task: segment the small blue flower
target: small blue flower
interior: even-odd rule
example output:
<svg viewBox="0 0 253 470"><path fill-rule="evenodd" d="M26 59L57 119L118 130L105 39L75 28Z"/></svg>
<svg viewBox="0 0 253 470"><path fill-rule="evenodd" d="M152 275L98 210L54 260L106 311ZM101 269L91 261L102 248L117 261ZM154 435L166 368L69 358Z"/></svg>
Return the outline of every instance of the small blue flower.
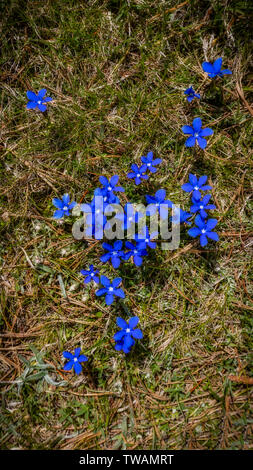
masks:
<svg viewBox="0 0 253 470"><path fill-rule="evenodd" d="M145 174L143 173L145 173L147 169L147 165L145 164L144 164L139 167L135 164L132 164L131 166L132 172L127 173L127 177L131 179L134 178L135 180L135 184L138 185L140 184L142 179L146 179L145 180L149 179L149 176Z"/></svg>
<svg viewBox="0 0 253 470"><path fill-rule="evenodd" d="M120 288L118 288L122 280L121 278L115 278L112 282L111 284L110 280L105 276L103 274L100 278L100 282L104 287L95 292L97 296L99 296L106 295L105 300L105 301L107 305L111 305L112 304L114 300L114 296L120 297L121 298L125 298L125 296L124 291Z"/></svg>
<svg viewBox="0 0 253 470"><path fill-rule="evenodd" d="M92 279L95 283L99 284L99 276L97 276L97 273L99 273L99 270L94 270L94 269L93 265L90 265L89 268L89 270L81 270L80 272L84 277L85 275L84 283L86 284L92 281Z"/></svg>
<svg viewBox="0 0 253 470"><path fill-rule="evenodd" d="M213 188L210 186L205 184L207 180L207 176L206 175L200 176L199 180L196 176L197 175L189 174L189 183L186 183L182 185L182 189L187 192L192 192L193 190L193 196L195 200L199 200L201 198L201 194L200 191L205 191L210 190Z"/></svg>
<svg viewBox="0 0 253 470"><path fill-rule="evenodd" d="M144 248L142 249L146 249L147 246L152 249L155 249L157 245L156 242L152 241L155 238L157 238L158 232L154 232L151 234L149 234L149 230L147 226L145 227L143 227L142 230L140 234L136 234L135 239L138 243L138 246Z"/></svg>
<svg viewBox="0 0 253 470"><path fill-rule="evenodd" d="M81 350L81 348L76 348L74 354L74 355L67 351L64 351L63 354L64 358L68 359L70 361L66 363L63 370L70 371L73 367L76 374L80 374L82 370L81 362L85 362L88 361L88 357L80 354Z"/></svg>
<svg viewBox="0 0 253 470"><path fill-rule="evenodd" d="M166 191L163 189L159 189L155 194L155 196L146 195L146 199L147 203L151 206L147 209L147 215L153 216L151 215L153 215L158 211L162 219L166 218L168 215L168 208L172 208L172 202L169 200L165 200L166 195Z"/></svg>
<svg viewBox="0 0 253 470"><path fill-rule="evenodd" d="M100 260L104 263L110 260L114 268L116 269L120 266L121 259L124 259L124 252L122 249L123 242L120 240L114 242L113 246L107 243L103 243L102 246L104 249L108 251L108 253L106 253L100 257Z"/></svg>
<svg viewBox="0 0 253 470"><path fill-rule="evenodd" d="M212 204L209 204L209 201L211 197L211 195L206 195L201 199L195 199L193 196L192 199L193 205L191 206L190 211L193 213L199 212L199 213L202 218L202 219L206 219L208 216L206 210L212 210L216 209L216 206Z"/></svg>
<svg viewBox="0 0 253 470"><path fill-rule="evenodd" d="M192 86L188 88L184 91L184 93L187 97L187 101L190 102L196 97L196 98L200 98L200 94L196 93L195 92Z"/></svg>
<svg viewBox="0 0 253 470"><path fill-rule="evenodd" d="M222 58L217 58L213 64L209 62L203 62L202 65L203 71L207 73L210 78L223 77L223 75L228 74L232 74L232 73L229 69L225 69L221 70L222 62Z"/></svg>
<svg viewBox="0 0 253 470"><path fill-rule="evenodd" d="M117 316L116 324L122 329L114 335L114 340L116 341L115 350L122 350L126 353L130 352L131 348L135 343L133 338L138 339L143 339L143 333L139 328L135 328L139 322L139 318L136 316L130 318L128 323L123 319Z"/></svg>
<svg viewBox="0 0 253 470"><path fill-rule="evenodd" d="M68 194L64 194L62 198L62 200L57 198L54 198L52 202L53 202L53 204L58 210L55 211L53 215L54 218L57 219L62 218L64 215L69 216L70 214L69 210L70 211L76 204L76 202L74 202L70 203L70 197Z"/></svg>
<svg viewBox="0 0 253 470"><path fill-rule="evenodd" d="M157 159L153 159L153 152L148 152L147 156L142 156L141 159L142 163L145 164L146 164L147 168L151 173L155 173L157 170L158 169L154 167L162 162L162 159L158 158Z"/></svg>
<svg viewBox="0 0 253 470"><path fill-rule="evenodd" d="M129 260L130 257L133 257L134 264L137 266L141 266L141 265L143 261L142 257L148 255L148 253L144 247L142 242L137 242L136 245L128 241L125 242L125 247L131 251L125 252L124 258L126 261Z"/></svg>
<svg viewBox="0 0 253 470"><path fill-rule="evenodd" d="M194 237L200 236L200 243L201 247L202 247L206 246L208 242L207 238L212 239L210 240L218 241L219 237L217 233L212 231L212 230L216 225L219 221L216 219L209 219L205 222L201 217L200 215L197 215L195 219L195 223L197 227L194 227L188 230L188 234L192 237L196 238Z"/></svg>
<svg viewBox="0 0 253 470"><path fill-rule="evenodd" d="M111 203L115 202L115 199L114 192L125 192L124 188L120 186L116 186L117 182L118 184L119 176L117 175L113 175L110 180L110 181L104 176L100 176L99 179L100 182L103 186L102 191L103 189L103 196L107 198L106 202Z"/></svg>
<svg viewBox="0 0 253 470"><path fill-rule="evenodd" d="M29 101L27 104L27 109L34 109L37 107L42 112L46 111L47 107L46 107L45 103L52 101L52 98L48 97L44 97L47 91L46 89L41 89L38 93L38 95L31 91L27 91L27 97Z"/></svg>
<svg viewBox="0 0 253 470"><path fill-rule="evenodd" d="M115 219L122 221L122 227L125 230L129 229L132 225L136 223L138 224L140 217L141 219L144 215L144 214L136 210L132 204L131 203L127 203L124 207L124 214L120 213L115 215Z"/></svg>
<svg viewBox="0 0 253 470"><path fill-rule="evenodd" d="M176 208L175 207L173 217L172 215L171 219L174 224L184 223L191 224L191 222L187 220L191 217L192 214L180 208Z"/></svg>
<svg viewBox="0 0 253 470"><path fill-rule="evenodd" d="M190 134L190 137L186 140L185 145L187 147L193 147L196 143L203 149L206 147L207 143L206 139L204 138L213 134L213 130L212 129L207 127L207 128L202 129L202 122L200 118L195 118L193 121L192 127L188 125L186 125L182 127L182 131L186 134Z"/></svg>

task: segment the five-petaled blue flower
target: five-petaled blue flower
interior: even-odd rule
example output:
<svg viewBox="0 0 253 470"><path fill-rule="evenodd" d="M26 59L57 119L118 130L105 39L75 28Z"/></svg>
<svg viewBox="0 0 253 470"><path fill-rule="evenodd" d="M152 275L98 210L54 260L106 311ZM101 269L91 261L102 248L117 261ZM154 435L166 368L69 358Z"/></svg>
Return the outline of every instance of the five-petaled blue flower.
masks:
<svg viewBox="0 0 253 470"><path fill-rule="evenodd" d="M114 340L116 341L115 350L122 350L126 353L129 353L131 348L135 342L133 338L138 339L143 339L143 333L139 328L135 328L139 322L139 318L136 316L130 318L128 323L123 319L117 316L116 324L122 329L114 335Z"/></svg>
<svg viewBox="0 0 253 470"><path fill-rule="evenodd" d="M153 216L158 210L161 218L164 219L168 217L168 208L172 208L172 202L169 200L165 200L166 195L166 191L163 189L159 189L155 194L155 196L146 195L146 200L149 206L147 210L147 215Z"/></svg>
<svg viewBox="0 0 253 470"><path fill-rule="evenodd" d="M34 109L37 107L42 112L46 111L47 107L46 107L45 103L52 101L52 98L48 97L45 97L45 95L47 91L46 89L41 89L38 93L38 95L31 91L27 91L27 97L29 101L27 104L27 109Z"/></svg>
<svg viewBox="0 0 253 470"><path fill-rule="evenodd" d="M99 284L99 276L96 275L99 273L99 270L94 270L94 266L92 264L89 266L89 270L84 270L84 269L79 272L84 276L85 276L84 283L86 284L92 281L92 279L95 283Z"/></svg>
<svg viewBox="0 0 253 470"><path fill-rule="evenodd" d="M196 97L196 98L200 98L200 94L196 93L195 92L192 86L188 88L184 91L184 93L187 97L187 101L190 102Z"/></svg>
<svg viewBox="0 0 253 470"><path fill-rule="evenodd" d="M131 166L132 172L127 173L127 177L131 179L134 178L135 180L135 184L138 185L140 184L142 179L146 179L145 180L149 179L149 176L145 174L143 173L145 173L147 169L147 165L145 164L144 164L139 167L135 164L132 164Z"/></svg>
<svg viewBox="0 0 253 470"><path fill-rule="evenodd" d="M141 159L142 163L145 164L146 164L147 168L151 173L154 173L158 170L156 169L158 168L154 167L162 162L162 159L159 158L153 159L153 152L149 151L151 152L148 152L147 156L142 156Z"/></svg>
<svg viewBox="0 0 253 470"><path fill-rule="evenodd" d="M64 358L68 359L69 360L64 366L64 370L68 371L74 368L74 370L76 374L80 374L82 370L82 365L79 363L88 361L88 357L80 354L81 350L81 348L76 348L74 354L74 355L67 351L64 351L63 354Z"/></svg>
<svg viewBox="0 0 253 470"><path fill-rule="evenodd" d="M190 134L190 137L186 140L185 145L187 147L192 147L195 145L196 141L200 147L200 148L204 149L206 147L207 143L206 139L204 138L213 134L213 130L212 129L207 127L207 128L202 129L202 122L200 118L195 118L193 121L192 126L186 125L182 126L182 131L186 134Z"/></svg>
<svg viewBox="0 0 253 470"><path fill-rule="evenodd" d="M141 242L137 242L136 245L128 241L125 242L125 247L131 251L125 252L124 256L125 260L129 260L130 257L133 257L134 264L137 266L141 266L141 265L143 261L142 257L148 255L148 253L144 247L143 243Z"/></svg>
<svg viewBox="0 0 253 470"><path fill-rule="evenodd" d="M205 222L200 215L197 215L195 219L195 223L197 227L194 227L188 230L188 234L192 237L196 238L194 237L200 236L200 244L202 247L206 246L208 242L207 238L212 239L210 240L218 241L219 237L217 233L212 231L212 230L216 225L219 221L216 219L209 219Z"/></svg>
<svg viewBox="0 0 253 470"><path fill-rule="evenodd" d="M207 177L206 175L200 176L199 180L196 176L197 175L189 174L189 183L186 183L182 185L182 189L187 192L192 192L193 190L193 196L195 200L199 200L201 197L201 192L199 191L205 191L210 190L213 188L209 185L205 185L206 181L207 181Z"/></svg>
<svg viewBox="0 0 253 470"><path fill-rule="evenodd" d="M110 180L110 181L104 176L100 176L99 179L100 182L103 186L102 191L105 198L106 196L106 200L105 202L111 203L116 202L114 192L125 192L124 188L120 186L116 186L118 182L119 178L119 176L117 175L113 175Z"/></svg>
<svg viewBox="0 0 253 470"><path fill-rule="evenodd" d="M103 198L103 202L105 207L109 204L120 204L120 200L119 199L113 192L114 191L108 191L104 188L96 188L94 191L94 198L99 196Z"/></svg>
<svg viewBox="0 0 253 470"><path fill-rule="evenodd" d="M208 73L209 78L223 77L223 75L228 74L232 74L232 73L229 69L225 69L221 70L222 62L222 58L217 58L213 64L209 62L203 62L202 65L204 72Z"/></svg>
<svg viewBox="0 0 253 470"><path fill-rule="evenodd" d="M192 196L192 201L193 205L191 206L190 211L193 213L199 212L199 213L202 218L202 219L206 219L208 216L206 210L212 210L216 209L216 206L212 204L209 204L209 201L211 197L211 195L207 194L209 195L205 195L202 199L196 199L193 197Z"/></svg>
<svg viewBox="0 0 253 470"><path fill-rule="evenodd" d="M123 242L120 240L114 242L113 246L107 243L103 243L102 246L104 249L108 251L108 253L103 254L100 258L100 260L104 263L110 260L114 268L116 269L120 266L121 259L124 259L124 252L122 249Z"/></svg>
<svg viewBox="0 0 253 470"><path fill-rule="evenodd" d="M105 301L107 305L111 305L114 300L114 296L120 297L121 298L125 298L125 296L124 291L120 288L118 288L122 280L121 278L115 278L112 282L111 284L110 280L105 276L103 274L100 278L100 282L104 287L95 292L97 296L99 296L106 295L105 300Z"/></svg>
<svg viewBox="0 0 253 470"><path fill-rule="evenodd" d="M69 210L70 211L76 204L74 201L70 203L70 197L68 194L64 194L62 198L62 200L57 198L54 198L52 202L53 202L53 204L58 210L55 211L53 215L54 218L57 219L62 218L64 215L69 216L70 214Z"/></svg>

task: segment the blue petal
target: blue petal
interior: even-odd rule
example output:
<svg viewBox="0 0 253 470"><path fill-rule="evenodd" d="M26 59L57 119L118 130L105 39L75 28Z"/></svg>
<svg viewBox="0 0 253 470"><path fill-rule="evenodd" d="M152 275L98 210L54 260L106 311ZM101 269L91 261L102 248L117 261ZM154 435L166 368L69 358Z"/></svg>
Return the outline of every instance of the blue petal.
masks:
<svg viewBox="0 0 253 470"><path fill-rule="evenodd" d="M192 237L194 237L194 238L200 235L201 232L199 228L195 227L192 228L188 230L188 234Z"/></svg>
<svg viewBox="0 0 253 470"><path fill-rule="evenodd" d="M82 367L80 363L76 361L75 363L74 361L74 370L77 375L79 375L81 373L82 369Z"/></svg>
<svg viewBox="0 0 253 470"><path fill-rule="evenodd" d="M195 118L193 121L193 128L195 132L199 132L201 128L202 124L202 122L200 118Z"/></svg>
<svg viewBox="0 0 253 470"><path fill-rule="evenodd" d="M65 351L63 353L63 357L69 359L73 359L73 354L69 353L71 352Z"/></svg>
<svg viewBox="0 0 253 470"><path fill-rule="evenodd" d="M79 362L84 362L88 361L88 357L85 355L80 355L78 359Z"/></svg>
<svg viewBox="0 0 253 470"><path fill-rule="evenodd" d="M62 210L56 210L53 215L53 218L58 219L63 217L64 215L64 211Z"/></svg>
<svg viewBox="0 0 253 470"><path fill-rule="evenodd" d="M115 295L121 298L125 298L125 294L123 290L120 288L119 289L115 289L114 292Z"/></svg>
<svg viewBox="0 0 253 470"><path fill-rule="evenodd" d="M42 104L38 104L38 107L41 112L45 112L47 108L46 105Z"/></svg>
<svg viewBox="0 0 253 470"><path fill-rule="evenodd" d="M115 278L112 282L112 284L113 288L117 288L120 284L122 282L122 278Z"/></svg>
<svg viewBox="0 0 253 470"><path fill-rule="evenodd" d="M186 140L185 145L187 147L193 147L195 144L195 139L196 141L195 137L192 136L190 137Z"/></svg>
<svg viewBox="0 0 253 470"><path fill-rule="evenodd" d="M102 288L100 289L95 292L96 296L101 296L107 293L108 289L106 288Z"/></svg>
<svg viewBox="0 0 253 470"><path fill-rule="evenodd" d="M120 317L117 317L116 320L117 325L121 328L124 329L128 328L128 324L125 320Z"/></svg>
<svg viewBox="0 0 253 470"><path fill-rule="evenodd" d="M217 58L213 64L213 68L216 73L219 72L220 72L222 64L222 58L218 58L218 60Z"/></svg>
<svg viewBox="0 0 253 470"><path fill-rule="evenodd" d="M139 320L138 316L134 316L136 317L131 317L129 320L129 326L131 329L135 328L139 321Z"/></svg>
<svg viewBox="0 0 253 470"><path fill-rule="evenodd" d="M33 109L37 107L37 102L31 101L30 100L27 104L26 108L29 109Z"/></svg>
<svg viewBox="0 0 253 470"><path fill-rule="evenodd" d="M67 362L64 366L64 370L68 370L67 371L72 369L74 362L72 359L71 361Z"/></svg>
<svg viewBox="0 0 253 470"><path fill-rule="evenodd" d="M32 101L37 101L37 96L34 92L30 91L27 91L27 98Z"/></svg>
<svg viewBox="0 0 253 470"><path fill-rule="evenodd" d="M108 293L105 298L105 301L107 305L111 305L113 303L114 297L113 295Z"/></svg>
<svg viewBox="0 0 253 470"><path fill-rule="evenodd" d="M202 247L206 246L208 242L207 238L205 234L201 234L200 237L200 244Z"/></svg>
<svg viewBox="0 0 253 470"><path fill-rule="evenodd" d="M110 281L106 276L102 275L101 276L100 280L102 285L106 287L110 287L110 283L111 285Z"/></svg>
<svg viewBox="0 0 253 470"><path fill-rule="evenodd" d="M205 149L207 145L207 141L205 139L201 137L197 137L197 141L201 149Z"/></svg>
<svg viewBox="0 0 253 470"><path fill-rule="evenodd" d="M38 93L38 99L41 100L45 95L47 91L44 87L43 89L41 89Z"/></svg>
<svg viewBox="0 0 253 470"><path fill-rule="evenodd" d="M53 201L53 205L59 209L62 209L64 205L61 199L55 198L53 198L52 203Z"/></svg>
<svg viewBox="0 0 253 470"><path fill-rule="evenodd" d="M209 136L213 134L213 130L212 129L207 127L208 128L201 129L199 134L201 138L202 137L206 137Z"/></svg>
<svg viewBox="0 0 253 470"><path fill-rule="evenodd" d="M143 334L141 330L140 329L136 329L134 330L133 330L131 334L132 334L133 337L137 339L141 339L143 338Z"/></svg>
<svg viewBox="0 0 253 470"><path fill-rule="evenodd" d="M186 125L181 128L184 134L193 134L194 132L193 128L191 126L187 125Z"/></svg>
<svg viewBox="0 0 253 470"><path fill-rule="evenodd" d="M192 184L188 183L186 183L181 186L181 187L184 191L189 192L190 192L194 189L193 188Z"/></svg>
<svg viewBox="0 0 253 470"><path fill-rule="evenodd" d="M215 241L219 241L219 237L217 233L215 232L206 232L206 236L211 239Z"/></svg>
<svg viewBox="0 0 253 470"><path fill-rule="evenodd" d="M207 62L203 62L202 65L202 69L203 67L204 72L209 73L213 73L214 71L213 65L211 63Z"/></svg>
<svg viewBox="0 0 253 470"><path fill-rule="evenodd" d="M113 337L115 341L120 341L125 335L125 331L123 330L116 332Z"/></svg>

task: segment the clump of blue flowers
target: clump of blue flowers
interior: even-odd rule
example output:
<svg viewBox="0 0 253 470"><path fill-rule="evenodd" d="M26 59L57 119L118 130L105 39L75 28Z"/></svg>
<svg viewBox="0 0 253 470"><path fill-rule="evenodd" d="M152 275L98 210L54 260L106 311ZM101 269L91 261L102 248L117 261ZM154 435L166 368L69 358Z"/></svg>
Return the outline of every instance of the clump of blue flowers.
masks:
<svg viewBox="0 0 253 470"><path fill-rule="evenodd" d="M117 317L116 321L117 325L122 329L116 333L115 333L114 337L115 343L116 341L115 348L118 351L122 350L126 354L130 352L132 347L135 343L135 339L142 339L143 335L142 331L136 327L139 322L139 318L136 316L130 318L128 324L123 318Z"/></svg>
<svg viewBox="0 0 253 470"><path fill-rule="evenodd" d="M37 96L33 91L27 91L27 99L28 97L27 109L33 109L38 108L41 112L45 112L47 109L46 103L52 101L52 97L45 97L47 91L46 89L42 89L38 92Z"/></svg>
<svg viewBox="0 0 253 470"><path fill-rule="evenodd" d="M73 368L76 374L80 374L82 370L82 366L81 363L84 362L88 361L88 357L79 353L82 351L80 347L75 349L74 354L70 353L71 352L65 351L63 353L63 357L67 359L68 359L68 361L64 366L64 370L67 371L71 370Z"/></svg>
<svg viewBox="0 0 253 470"><path fill-rule="evenodd" d="M194 222L196 226L189 229L188 234L192 237L200 237L200 243L201 247L205 247L208 242L208 238L214 241L218 241L219 237L217 233L211 230L217 225L218 221L217 219L208 219L208 215L207 211L216 209L215 205L209 203L211 195L206 195L201 198L201 191L211 190L213 188L209 185L206 185L207 179L207 175L200 176L199 180L196 175L190 174L189 177L189 182L182 185L183 190L192 194L192 205L190 209L190 212L196 215Z"/></svg>

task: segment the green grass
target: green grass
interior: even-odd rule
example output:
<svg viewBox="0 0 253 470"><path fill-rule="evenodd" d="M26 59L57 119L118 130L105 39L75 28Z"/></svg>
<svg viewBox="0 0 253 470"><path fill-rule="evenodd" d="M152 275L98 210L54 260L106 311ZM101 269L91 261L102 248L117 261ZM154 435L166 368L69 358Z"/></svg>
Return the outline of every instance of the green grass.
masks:
<svg viewBox="0 0 253 470"><path fill-rule="evenodd" d="M249 108L252 102L250 30L250 1L190 1L186 2L157 0L51 1L3 1L1 60L1 134L0 181L1 281L0 352L2 379L1 448L45 449L245 449L252 448L252 285L252 209L250 205L252 172L252 115L236 90L239 85ZM52 219L52 198L67 192L77 201L89 201L101 175L119 174L128 200L144 203L144 195L163 187L172 201L189 209L189 196L180 189L190 172L209 175L217 208L219 242L202 251L184 232L177 252L155 250L140 269L126 264L119 270L126 294L126 304L132 314L139 316L144 338L126 358L114 350L112 337L115 332L115 318L126 314L118 302L109 308L95 296L93 287L84 288L79 270L92 262L110 277L116 276L113 267L97 262L102 252L100 243L74 240L71 233L72 220L58 223ZM181 127L197 116L215 131L204 153L185 148ZM126 176L129 166L150 150L163 159L159 172L137 188ZM63 372L62 350L72 350L79 345L90 360L81 377ZM223 56L224 66L234 71L214 90L202 71L201 62ZM53 99L46 116L26 109L26 90L36 91L45 86ZM191 84L201 93L201 101L188 105L182 92ZM60 275L67 294L65 299L59 281Z"/></svg>

